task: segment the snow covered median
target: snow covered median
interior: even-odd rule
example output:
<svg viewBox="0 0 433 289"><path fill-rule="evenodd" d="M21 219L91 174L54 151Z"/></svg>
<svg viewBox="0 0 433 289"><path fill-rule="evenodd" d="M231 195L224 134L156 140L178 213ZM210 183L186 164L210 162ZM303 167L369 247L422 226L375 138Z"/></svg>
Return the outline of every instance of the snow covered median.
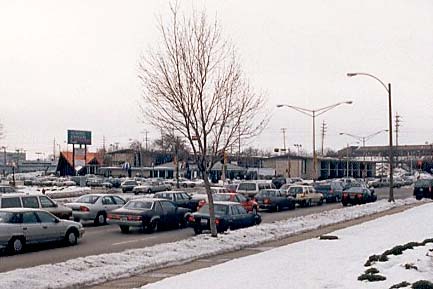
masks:
<svg viewBox="0 0 433 289"><path fill-rule="evenodd" d="M421 280L433 280L433 244L429 243L406 250L400 255L389 254L389 261L373 263L373 267L379 269L379 275L384 276L387 280L374 282L358 281L358 277L367 269L372 267L364 267L366 261L372 254L381 254L394 247L412 242L421 242L426 239L433 237L433 227L431 223L433 216L433 204L429 203L419 207L413 208L398 214L391 215L333 232L332 235L337 236L338 240L327 240L311 239L288 245L257 254L237 259L218 265L179 275L142 287L142 289L182 288L195 289L202 289L205 283L207 289L220 289L243 288L256 289L271 288L276 289L297 288L370 289L386 289L392 286L406 282L412 284ZM416 287L420 288L432 288L430 287Z"/></svg>
<svg viewBox="0 0 433 289"><path fill-rule="evenodd" d="M321 227L354 219L416 202L413 198L409 198L390 203L384 200L360 206L347 207L272 223L229 232L225 234L220 234L218 238L212 238L207 235L200 235L173 243L165 243L146 248L129 250L123 252L97 255L73 259L60 263L44 265L1 273L0 278L1 288L67 288L100 283L149 271L170 265L185 263L196 259L236 250L270 241L284 238L292 235Z"/></svg>

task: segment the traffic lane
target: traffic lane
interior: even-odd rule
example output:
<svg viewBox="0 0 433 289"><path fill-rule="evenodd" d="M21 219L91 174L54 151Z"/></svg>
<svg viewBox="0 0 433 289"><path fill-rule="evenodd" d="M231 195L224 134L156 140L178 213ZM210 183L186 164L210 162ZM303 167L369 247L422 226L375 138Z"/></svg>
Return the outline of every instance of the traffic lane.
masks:
<svg viewBox="0 0 433 289"><path fill-rule="evenodd" d="M90 225L86 225L84 238L80 240L78 246L64 247L55 244L45 245L45 247L37 246L30 251L20 255L0 257L0 272L16 269L51 263L63 262L73 258L82 257L106 253L119 252L129 249L148 247L161 243L173 242L185 239L195 235L191 228L187 228L179 230L171 230L163 231L152 234L145 234L140 231L134 231L129 234L122 234L118 226L114 225L96 226ZM340 204L325 204L321 206L284 211L276 213L262 212L263 222L269 223L298 216L307 215L322 211L330 210L340 206Z"/></svg>
<svg viewBox="0 0 433 289"><path fill-rule="evenodd" d="M56 244L40 248L38 247L32 251L21 255L11 256L0 256L0 272L44 264L62 262L74 258L105 253L118 252L130 249L141 248L150 246L161 243L173 242L185 239L194 235L193 230L190 228L179 230L171 230L159 232L152 234L146 234L136 231L129 234L122 234L118 226L113 225L101 226L95 226L90 223L85 225L85 231L84 238L80 240L78 246L66 247L62 247ZM290 218L303 216L330 210L342 207L341 203L326 203L321 206L314 206L306 208L298 208L291 210L270 213L265 211L261 212L263 223L270 223ZM397 198L405 198L412 195L410 188L400 188L394 190ZM388 190L383 188L377 190L379 198L387 198Z"/></svg>
<svg viewBox="0 0 433 289"><path fill-rule="evenodd" d="M401 199L411 197L413 196L413 186L403 186L405 187L398 188L394 188L393 192L394 194L394 198L397 199ZM376 188L374 189L375 193L378 197L378 199L388 199L389 197L389 187L383 187L381 188Z"/></svg>
<svg viewBox="0 0 433 289"><path fill-rule="evenodd" d="M56 243L42 246L36 246L31 248L32 250L21 255L7 256L0 256L0 272L3 272L19 268L25 268L45 264L63 262L75 258L106 253L120 252L129 249L148 247L156 244L172 242L185 239L194 235L193 229L188 228L177 230L171 230L163 231L152 234L144 234L139 231L133 231L129 234L122 234L118 226L111 225L96 227L87 227L84 236L79 242L77 246L64 247Z"/></svg>

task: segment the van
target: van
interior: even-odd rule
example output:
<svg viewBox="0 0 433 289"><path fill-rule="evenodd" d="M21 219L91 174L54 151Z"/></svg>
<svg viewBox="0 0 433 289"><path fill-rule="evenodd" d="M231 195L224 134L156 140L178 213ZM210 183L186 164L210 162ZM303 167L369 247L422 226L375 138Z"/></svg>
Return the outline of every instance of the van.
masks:
<svg viewBox="0 0 433 289"><path fill-rule="evenodd" d="M60 218L65 219L70 219L72 215L72 209L58 204L48 197L44 195L39 195L24 193L12 193L10 194L6 194L0 195L0 208L30 208L41 209L49 212Z"/></svg>
<svg viewBox="0 0 433 289"><path fill-rule="evenodd" d="M275 189L275 187L271 182L261 181L244 181L239 184L236 191L238 193L240 193L247 197L253 198L256 194L258 194L260 190L267 189Z"/></svg>

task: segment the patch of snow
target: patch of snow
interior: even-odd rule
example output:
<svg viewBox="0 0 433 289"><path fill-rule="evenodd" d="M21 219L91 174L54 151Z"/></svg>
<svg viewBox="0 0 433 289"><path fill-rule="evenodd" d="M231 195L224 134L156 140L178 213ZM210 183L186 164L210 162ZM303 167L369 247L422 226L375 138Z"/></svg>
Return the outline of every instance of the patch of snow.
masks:
<svg viewBox="0 0 433 289"><path fill-rule="evenodd" d="M16 288L67 288L100 283L149 271L170 265L185 263L200 258L212 256L279 239L324 226L338 223L383 211L393 208L417 202L414 198L410 198L390 203L384 200L363 205L342 208L290 219L229 232L225 234L220 234L217 238L213 238L208 235L200 235L172 243L164 243L140 249L127 250L123 252L97 255L78 258L59 263L43 265L0 273L0 283L2 289ZM328 247L331 243L314 244L320 248L315 256L312 251L305 250L305 243L300 250L309 256L298 259L284 255L284 259L290 261L294 267L298 267L298 271L307 271L306 263L315 263L317 257L328 254ZM377 251L373 241L360 238L354 244L346 245L345 250L355 251L360 242L367 244L368 253L361 250L362 256L360 263L352 264L355 268L356 273L361 273L360 268L368 255ZM255 264L259 267L258 271L250 270L239 266L233 273L244 273L249 275L245 278L233 277L232 281L243 282L241 287L248 287L244 281L255 276L250 272L260 272L260 276L268 267L260 261ZM335 262L331 257L328 264L322 263L323 267L314 272L320 278L327 278L328 270L334 271L340 275L345 275L332 268ZM191 288L192 283L202 287L202 282L192 282L190 278L187 285L175 287L155 285L159 288ZM213 288L219 288L221 277L217 282L213 282ZM285 274L292 275L288 269L284 268ZM267 284L264 288L270 288L272 284ZM293 286L293 288L302 288L302 286ZM302 280L308 281L309 276ZM325 288L316 285L315 288ZM266 281L273 278L266 277ZM432 206L428 205L430 212ZM264 258L269 262L269 258ZM308 242L316 242L312 240Z"/></svg>
<svg viewBox="0 0 433 289"><path fill-rule="evenodd" d="M393 285L403 281L414 282L422 279L433 280L432 253L427 249L432 248L432 244L412 250L407 250L400 256L390 256L389 262L377 263L372 267L379 269L381 275L385 276L387 280L377 282L357 281L358 276L370 267L363 266L370 255L383 253L387 249L413 241L420 242L427 238L433 237L433 228L430 221L433 217L433 203L407 210L401 213L387 216L351 227L336 231L330 234L338 236L339 240L328 240L310 239L234 260L221 264L172 277L140 288L143 289L181 288L196 289L202 289L205 283L207 289L221 289L244 288L254 289L273 288L277 289L294 288L310 288L355 289L359 288L376 289L389 288ZM409 261L420 267L419 272L402 268Z"/></svg>

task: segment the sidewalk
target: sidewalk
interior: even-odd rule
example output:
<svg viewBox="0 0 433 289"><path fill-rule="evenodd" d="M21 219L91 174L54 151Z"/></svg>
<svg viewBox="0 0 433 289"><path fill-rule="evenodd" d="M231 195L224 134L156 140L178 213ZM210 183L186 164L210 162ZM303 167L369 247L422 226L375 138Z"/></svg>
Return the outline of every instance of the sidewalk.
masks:
<svg viewBox="0 0 433 289"><path fill-rule="evenodd" d="M372 220L388 215L396 214L425 203L416 203L407 205L371 215L323 227L318 229L305 232L286 238L277 241L273 241L257 246L250 247L233 252L223 254L211 257L198 259L192 262L180 265L167 267L141 274L100 284L95 286L85 287L91 289L118 289L135 288L180 274L203 268L209 267L235 259L255 254L278 247L301 241L318 237L325 234Z"/></svg>

